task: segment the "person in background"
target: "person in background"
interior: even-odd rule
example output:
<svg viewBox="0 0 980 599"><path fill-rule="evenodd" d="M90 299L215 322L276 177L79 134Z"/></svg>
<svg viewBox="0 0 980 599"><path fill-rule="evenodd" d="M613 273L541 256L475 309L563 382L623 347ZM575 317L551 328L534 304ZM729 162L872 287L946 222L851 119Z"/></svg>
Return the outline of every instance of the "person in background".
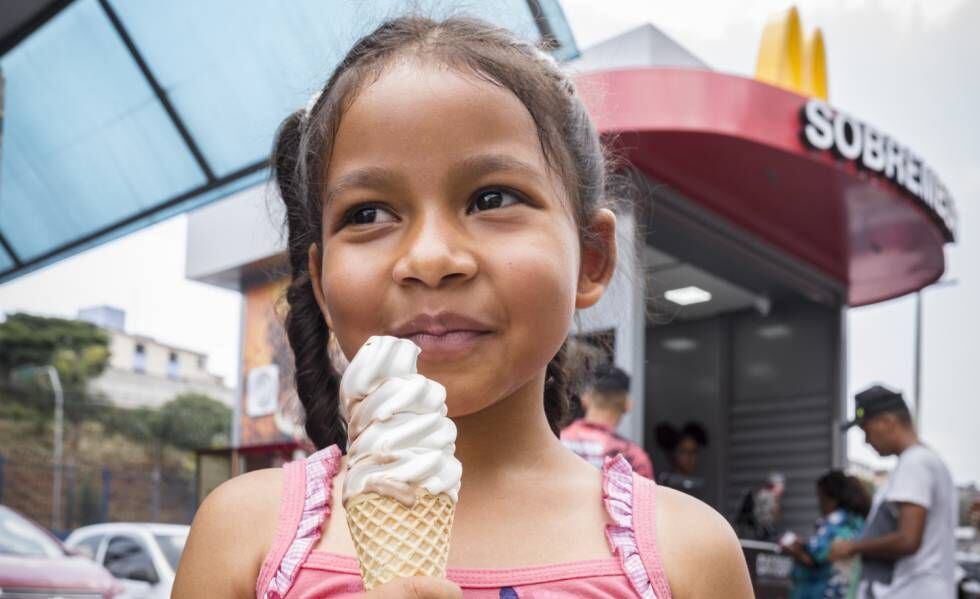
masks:
<svg viewBox="0 0 980 599"><path fill-rule="evenodd" d="M638 445L615 433L622 416L632 408L629 396L630 377L622 370L612 365L603 365L596 368L593 383L586 388L580 397L585 413L584 417L573 422L561 432L561 440L566 447L590 463L601 468L606 458L622 454L636 473L647 478L653 478L652 463L647 453Z"/></svg>
<svg viewBox="0 0 980 599"><path fill-rule="evenodd" d="M788 532L781 543L784 551L794 558L792 599L841 599L852 597L856 591L860 570L860 561L856 557L833 562L829 560L830 547L835 541L855 538L863 528L865 519L870 509L870 498L858 478L848 476L839 470L832 470L817 480L816 489L821 517L815 522L815 533L804 543Z"/></svg>
<svg viewBox="0 0 980 599"><path fill-rule="evenodd" d="M746 491L735 521L735 528L741 538L765 541L774 541L777 537L777 531L782 518L781 500L785 489L785 477L781 472L769 472L766 483L758 489Z"/></svg>
<svg viewBox="0 0 980 599"><path fill-rule="evenodd" d="M954 537L957 515L957 497L950 472L936 452L921 442L914 427L907 405L900 393L876 384L856 395L856 418L843 427L861 426L868 442L881 456L898 455L898 464L875 495L869 517L860 539L835 541L830 552L831 561L862 556L862 569L859 596L867 598L912 599L928 598L945 599L954 597L955 541Z"/></svg>
<svg viewBox="0 0 980 599"><path fill-rule="evenodd" d="M657 474L657 483L673 488L699 498L704 485L704 479L696 475L701 450L708 445L708 434L700 423L691 421L679 429L666 422L660 423L655 430L655 437L657 444L668 458L669 469Z"/></svg>

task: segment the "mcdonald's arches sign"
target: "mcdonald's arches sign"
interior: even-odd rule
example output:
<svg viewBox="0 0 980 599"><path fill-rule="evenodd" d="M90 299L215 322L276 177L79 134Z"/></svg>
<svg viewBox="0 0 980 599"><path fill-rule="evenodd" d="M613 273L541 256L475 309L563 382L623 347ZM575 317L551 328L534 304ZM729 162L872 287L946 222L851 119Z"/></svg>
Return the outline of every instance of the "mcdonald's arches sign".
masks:
<svg viewBox="0 0 980 599"><path fill-rule="evenodd" d="M821 30L817 28L813 29L810 34L804 37L800 18L796 7L791 8L770 18L763 32L757 61L755 79L805 95L828 99L828 92L824 41Z"/></svg>
<svg viewBox="0 0 980 599"><path fill-rule="evenodd" d="M828 88L824 41L821 30L817 27L805 36L797 8L792 7L769 18L761 39L755 74L756 79L811 98L800 110L802 124L801 139L808 148L830 152L839 159L852 162L864 171L882 177L916 199L932 216L940 226L946 241L955 241L957 227L957 216L950 193L932 169L910 149L900 144L891 137L828 104Z"/></svg>

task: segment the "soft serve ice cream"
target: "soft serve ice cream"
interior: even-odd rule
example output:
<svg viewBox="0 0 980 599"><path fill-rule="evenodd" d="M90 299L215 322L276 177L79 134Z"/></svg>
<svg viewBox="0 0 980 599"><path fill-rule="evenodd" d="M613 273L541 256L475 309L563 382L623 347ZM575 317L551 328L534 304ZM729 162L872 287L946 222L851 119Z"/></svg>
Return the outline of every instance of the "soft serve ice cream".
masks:
<svg viewBox="0 0 980 599"><path fill-rule="evenodd" d="M416 362L421 350L410 340L384 336L373 336L363 345L345 371L340 386L341 412L348 425L348 467L343 496L345 505L355 496L372 493L393 498L410 507L420 491L435 495L445 494L457 503L462 468L455 456L456 426L447 416L446 393L444 386L417 373Z"/></svg>
<svg viewBox="0 0 980 599"><path fill-rule="evenodd" d="M341 410L348 427L348 466L343 491L343 503L365 588L369 590L396 578L421 575L444 577L448 554L450 533L459 491L462 467L455 455L456 426L447 416L446 392L443 386L417 373L416 362L421 350L410 340L376 335L365 343L344 372L340 387Z"/></svg>

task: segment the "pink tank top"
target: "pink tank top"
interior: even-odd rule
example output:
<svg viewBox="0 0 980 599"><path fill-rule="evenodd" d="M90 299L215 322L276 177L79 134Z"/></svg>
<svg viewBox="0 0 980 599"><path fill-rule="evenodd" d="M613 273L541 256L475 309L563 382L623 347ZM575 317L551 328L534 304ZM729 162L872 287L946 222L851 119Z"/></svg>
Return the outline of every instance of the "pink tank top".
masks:
<svg viewBox="0 0 980 599"><path fill-rule="evenodd" d="M656 484L651 480L634 474L623 456L606 459L603 469L603 502L612 522L606 526L605 536L615 557L566 563L503 569L450 568L446 577L460 585L466 598L516 599L521 598L596 597L619 598L637 596L647 599L669 599L671 594L657 549L654 512ZM256 596L261 599L291 599L329 597L356 597L364 592L356 558L312 549L320 537L331 503L332 480L340 465L341 452L335 445L284 466L284 485L276 537L262 565L256 584Z"/></svg>

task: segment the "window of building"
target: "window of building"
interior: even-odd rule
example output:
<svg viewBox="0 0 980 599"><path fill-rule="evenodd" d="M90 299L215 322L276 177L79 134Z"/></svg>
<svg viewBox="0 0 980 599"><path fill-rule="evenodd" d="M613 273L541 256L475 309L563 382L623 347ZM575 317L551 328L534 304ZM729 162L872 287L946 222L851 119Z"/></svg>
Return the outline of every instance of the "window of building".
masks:
<svg viewBox="0 0 980 599"><path fill-rule="evenodd" d="M167 374L168 378L175 380L179 378L180 374L179 361L178 356L176 352L170 352L169 357L167 369Z"/></svg>
<svg viewBox="0 0 980 599"><path fill-rule="evenodd" d="M135 347L133 359L133 370L138 373L146 373L146 352L143 344L137 344Z"/></svg>

